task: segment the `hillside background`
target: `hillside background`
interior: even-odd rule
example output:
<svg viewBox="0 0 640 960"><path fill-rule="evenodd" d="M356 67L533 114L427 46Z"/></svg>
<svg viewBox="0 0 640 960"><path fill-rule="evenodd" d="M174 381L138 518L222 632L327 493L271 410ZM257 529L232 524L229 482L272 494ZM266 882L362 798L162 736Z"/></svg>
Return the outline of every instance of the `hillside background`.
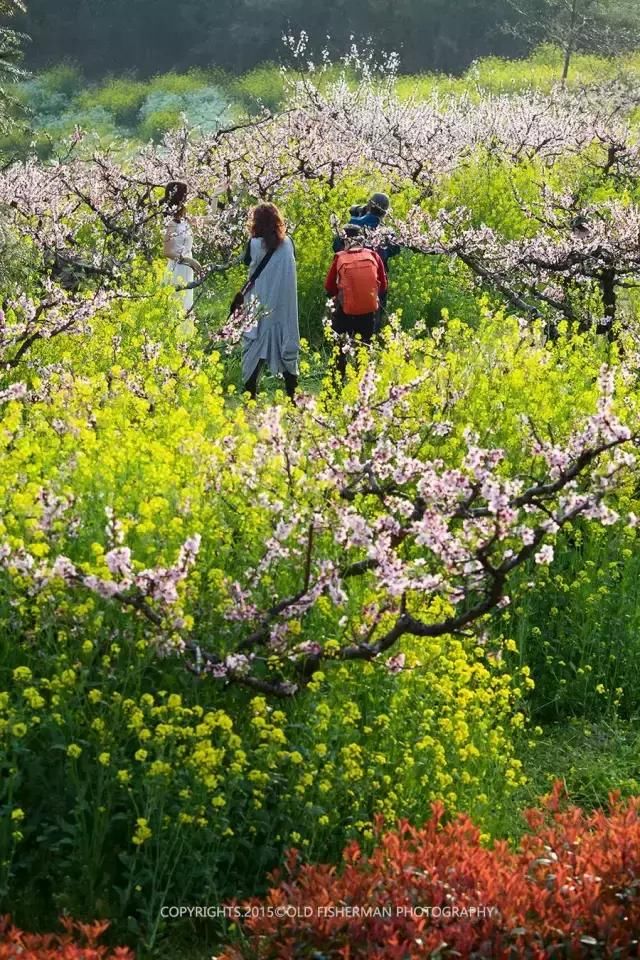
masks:
<svg viewBox="0 0 640 960"><path fill-rule="evenodd" d="M521 58L542 41L559 38L549 35L551 25L569 23L576 13L590 22L600 21L604 29L589 30L578 44L603 53L608 30L615 24L634 21L635 0L580 0L574 5L571 0L407 0L334 0L329 5L322 0L179 0L30 0L28 14L21 18L21 27L32 37L26 53L28 67L37 71L66 59L74 60L91 79L132 70L142 77L175 70L217 66L236 74L246 72L261 62L277 60L281 52L283 33L305 30L316 48L326 45L332 53L343 53L352 39L370 38L376 49L399 52L403 69L409 73L429 71L463 72L475 58L491 55ZM615 29L616 46L620 47L620 31Z"/></svg>

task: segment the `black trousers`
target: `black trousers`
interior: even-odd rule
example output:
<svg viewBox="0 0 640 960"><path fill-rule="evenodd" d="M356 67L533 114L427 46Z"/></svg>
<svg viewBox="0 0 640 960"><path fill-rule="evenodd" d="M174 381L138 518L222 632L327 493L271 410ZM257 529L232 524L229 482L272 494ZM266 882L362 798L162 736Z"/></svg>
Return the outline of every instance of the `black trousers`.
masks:
<svg viewBox="0 0 640 960"><path fill-rule="evenodd" d="M387 308L388 290L379 295L379 300L380 306L375 316L374 327L374 333L379 333L382 327L383 319L385 319L387 315Z"/></svg>
<svg viewBox="0 0 640 960"><path fill-rule="evenodd" d="M352 338L359 335L363 343L370 343L375 332L378 313L373 313L357 316L344 314L339 305L336 306L332 321L332 327L335 333ZM347 354L344 348L344 343L341 343L337 360L337 370L344 379L346 371Z"/></svg>
<svg viewBox="0 0 640 960"><path fill-rule="evenodd" d="M264 361L260 360L253 372L245 384L245 391L249 393L252 399L256 399L257 393L259 376L264 365ZM298 377L285 370L284 375L285 387L288 397L293 400L298 383Z"/></svg>

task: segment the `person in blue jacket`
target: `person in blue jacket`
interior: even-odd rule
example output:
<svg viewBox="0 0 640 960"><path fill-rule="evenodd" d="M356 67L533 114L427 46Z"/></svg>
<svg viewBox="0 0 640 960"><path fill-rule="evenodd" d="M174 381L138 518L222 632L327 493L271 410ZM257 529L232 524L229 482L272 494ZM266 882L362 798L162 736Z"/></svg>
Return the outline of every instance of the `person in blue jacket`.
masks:
<svg viewBox="0 0 640 960"><path fill-rule="evenodd" d="M369 231L373 232L380 227L386 215L390 210L390 199L385 193L373 193L366 205L355 205L350 208L350 216L349 225L360 227L365 235ZM379 255L383 263L388 281L388 261L402 250L398 244L386 240L381 244L369 244ZM386 311L388 288L380 296L380 309L377 318L375 332L379 330L382 316ZM345 245L344 235L338 235L333 242L333 250L335 254L344 249Z"/></svg>

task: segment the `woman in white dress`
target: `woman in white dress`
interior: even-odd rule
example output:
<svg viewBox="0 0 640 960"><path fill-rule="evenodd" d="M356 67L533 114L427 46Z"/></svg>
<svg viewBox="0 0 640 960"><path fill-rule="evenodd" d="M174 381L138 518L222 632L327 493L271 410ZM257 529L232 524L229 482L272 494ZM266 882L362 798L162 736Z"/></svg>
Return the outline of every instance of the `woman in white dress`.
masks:
<svg viewBox="0 0 640 960"><path fill-rule="evenodd" d="M168 258L169 280L176 288L181 288L178 293L187 314L192 310L194 301L193 289L188 289L187 285L194 281L194 274L203 272L200 263L192 257L193 243L193 231L186 214L186 206L188 191L186 183L179 181L170 181L165 188L164 204L167 221L164 239L164 255Z"/></svg>
<svg viewBox="0 0 640 960"><path fill-rule="evenodd" d="M297 387L300 338L299 334L296 265L292 241L286 234L284 221L277 207L270 203L261 203L253 211L250 223L251 238L248 245L245 259L251 278L267 255L271 252L271 257L251 289L251 297L257 310L258 322L243 336L242 361L242 373L246 391L255 399L261 370L266 363L272 373L283 375L288 396L293 399Z"/></svg>

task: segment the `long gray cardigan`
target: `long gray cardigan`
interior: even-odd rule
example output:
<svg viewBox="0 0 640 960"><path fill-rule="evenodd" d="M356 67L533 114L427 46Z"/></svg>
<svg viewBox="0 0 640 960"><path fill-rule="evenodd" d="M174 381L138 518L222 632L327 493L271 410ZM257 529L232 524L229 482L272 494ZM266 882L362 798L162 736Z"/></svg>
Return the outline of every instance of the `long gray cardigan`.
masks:
<svg viewBox="0 0 640 960"><path fill-rule="evenodd" d="M298 319L297 282L296 267L293 244L288 236L275 252L252 288L248 299L253 300L258 309L258 323L243 336L242 363L242 374L245 382L250 378L260 360L265 361L273 374L287 372L297 374L300 341ZM267 252L262 238L252 238L250 242L250 258L249 275L253 274Z"/></svg>

